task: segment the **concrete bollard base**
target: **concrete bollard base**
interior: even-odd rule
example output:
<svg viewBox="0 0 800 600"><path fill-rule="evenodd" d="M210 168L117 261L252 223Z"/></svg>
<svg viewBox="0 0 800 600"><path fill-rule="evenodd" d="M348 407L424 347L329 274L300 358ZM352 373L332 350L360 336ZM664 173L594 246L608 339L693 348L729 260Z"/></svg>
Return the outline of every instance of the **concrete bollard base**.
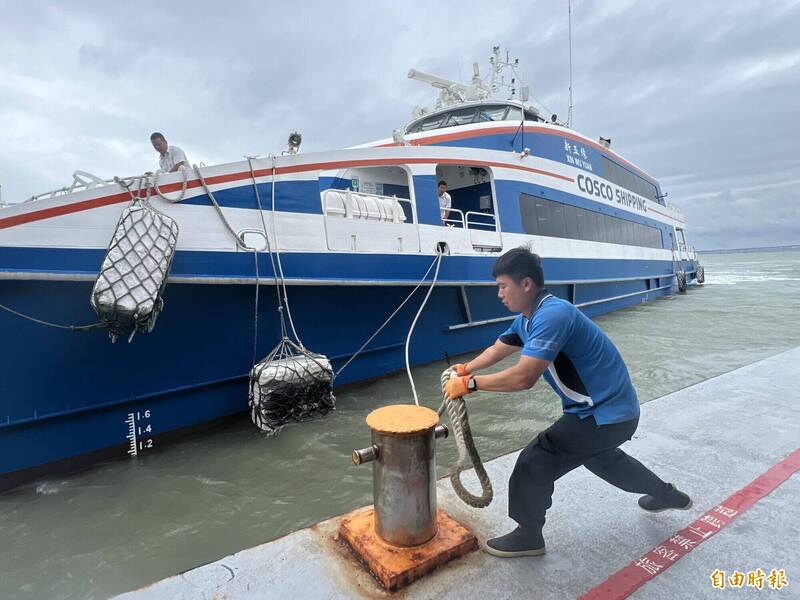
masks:
<svg viewBox="0 0 800 600"><path fill-rule="evenodd" d="M346 516L342 519L338 536L347 543L356 555L366 566L386 590L395 591L404 587L440 566L454 559L475 551L478 547L477 537L440 509L437 511L438 532L431 540L421 545L409 547L396 546L386 542L377 535L374 525L374 508L370 507Z"/></svg>

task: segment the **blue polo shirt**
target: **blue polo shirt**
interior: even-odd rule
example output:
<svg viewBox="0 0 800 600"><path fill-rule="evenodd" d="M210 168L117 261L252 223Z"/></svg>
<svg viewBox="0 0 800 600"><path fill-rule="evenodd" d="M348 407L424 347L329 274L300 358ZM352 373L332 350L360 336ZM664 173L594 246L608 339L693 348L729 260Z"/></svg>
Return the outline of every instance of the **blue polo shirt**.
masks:
<svg viewBox="0 0 800 600"><path fill-rule="evenodd" d="M618 423L638 417L640 410L639 402L626 367L619 352L604 332L571 303L551 295L544 289L536 299L536 307L529 320L521 314L514 320L510 328L498 338L504 343L521 347L521 354L551 362L544 374L546 380L561 399L564 412L576 414L583 419L593 415L598 425Z"/></svg>

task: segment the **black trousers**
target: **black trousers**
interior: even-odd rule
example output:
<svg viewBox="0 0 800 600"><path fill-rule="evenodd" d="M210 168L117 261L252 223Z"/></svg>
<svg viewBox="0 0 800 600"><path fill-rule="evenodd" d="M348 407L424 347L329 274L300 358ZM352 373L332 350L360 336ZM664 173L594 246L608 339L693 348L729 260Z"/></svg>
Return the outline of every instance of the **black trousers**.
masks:
<svg viewBox="0 0 800 600"><path fill-rule="evenodd" d="M568 472L582 465L601 478L615 486L628 492L664 497L670 486L639 462L617 447L631 438L638 425L638 417L622 423L598 426L592 416L584 419L570 413L566 413L547 429L543 431L520 453L509 483L509 516L525 528L540 528L544 525L546 510L551 507L555 481Z"/></svg>

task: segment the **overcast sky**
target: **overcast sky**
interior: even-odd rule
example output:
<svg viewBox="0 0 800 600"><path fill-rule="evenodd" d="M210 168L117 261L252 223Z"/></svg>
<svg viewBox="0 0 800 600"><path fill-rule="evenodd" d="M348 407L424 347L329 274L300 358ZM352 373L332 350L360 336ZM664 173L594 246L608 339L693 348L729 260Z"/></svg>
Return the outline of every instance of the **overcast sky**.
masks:
<svg viewBox="0 0 800 600"><path fill-rule="evenodd" d="M291 129L303 132L303 151L330 150L385 137L408 121L414 104L433 104L434 89L405 77L411 67L467 82L474 60L485 70L492 45L499 43L519 59L532 95L563 118L568 106L568 37L566 0L511 2L307 2L295 3L235 2L0 2L0 180L4 200L12 202L68 183L76 168L107 177L153 170L158 159L148 140L155 129L185 150L190 161L209 164L238 160L244 155L280 152ZM800 243L800 1L639 2L573 0L574 129L593 137L612 137L614 149L656 177L687 217L690 242L702 249Z"/></svg>

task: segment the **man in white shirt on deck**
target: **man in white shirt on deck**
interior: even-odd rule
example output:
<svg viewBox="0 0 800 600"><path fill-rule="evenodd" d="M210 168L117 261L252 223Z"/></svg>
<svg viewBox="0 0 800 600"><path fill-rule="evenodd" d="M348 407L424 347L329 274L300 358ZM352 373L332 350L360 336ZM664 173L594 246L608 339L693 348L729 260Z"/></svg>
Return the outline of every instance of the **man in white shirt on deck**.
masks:
<svg viewBox="0 0 800 600"><path fill-rule="evenodd" d="M442 221L444 222L448 218L451 206L451 196L447 192L447 183L443 180L438 181L438 195Z"/></svg>
<svg viewBox="0 0 800 600"><path fill-rule="evenodd" d="M189 162L183 150L176 146L168 144L163 134L159 132L154 132L150 137L154 149L159 152L160 156L159 160L160 170L164 172L175 172L182 168L190 168Z"/></svg>

